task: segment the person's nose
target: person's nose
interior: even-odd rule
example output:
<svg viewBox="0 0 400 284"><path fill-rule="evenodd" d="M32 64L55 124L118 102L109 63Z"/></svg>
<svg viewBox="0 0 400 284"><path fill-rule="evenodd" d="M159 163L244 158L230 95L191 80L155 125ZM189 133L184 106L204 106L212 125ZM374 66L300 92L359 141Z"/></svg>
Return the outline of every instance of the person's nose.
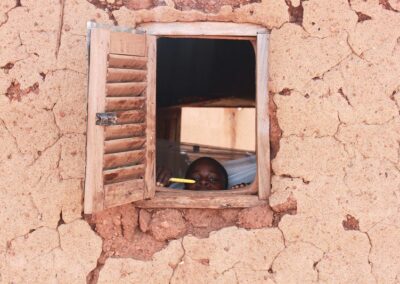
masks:
<svg viewBox="0 0 400 284"><path fill-rule="evenodd" d="M201 185L208 186L209 183L207 179L201 179L200 182Z"/></svg>

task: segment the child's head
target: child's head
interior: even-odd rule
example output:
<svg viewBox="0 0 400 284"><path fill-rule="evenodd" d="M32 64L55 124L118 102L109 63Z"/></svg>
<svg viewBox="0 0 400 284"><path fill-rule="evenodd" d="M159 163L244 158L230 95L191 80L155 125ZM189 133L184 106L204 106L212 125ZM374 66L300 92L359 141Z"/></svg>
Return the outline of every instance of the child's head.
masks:
<svg viewBox="0 0 400 284"><path fill-rule="evenodd" d="M186 173L186 178L195 180L197 182L193 184L186 184L185 189L194 190L222 190L227 189L228 185L228 175L225 169L219 162L214 159L207 157L203 157L198 159L191 163Z"/></svg>

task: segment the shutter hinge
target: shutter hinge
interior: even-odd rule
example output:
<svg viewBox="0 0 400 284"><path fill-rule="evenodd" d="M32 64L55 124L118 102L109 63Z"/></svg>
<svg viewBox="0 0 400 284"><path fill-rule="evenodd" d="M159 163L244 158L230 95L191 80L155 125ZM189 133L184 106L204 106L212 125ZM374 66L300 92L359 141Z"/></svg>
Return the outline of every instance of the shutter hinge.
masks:
<svg viewBox="0 0 400 284"><path fill-rule="evenodd" d="M117 114L114 112L107 112L103 113L96 113L96 125L106 126L113 125L117 124Z"/></svg>

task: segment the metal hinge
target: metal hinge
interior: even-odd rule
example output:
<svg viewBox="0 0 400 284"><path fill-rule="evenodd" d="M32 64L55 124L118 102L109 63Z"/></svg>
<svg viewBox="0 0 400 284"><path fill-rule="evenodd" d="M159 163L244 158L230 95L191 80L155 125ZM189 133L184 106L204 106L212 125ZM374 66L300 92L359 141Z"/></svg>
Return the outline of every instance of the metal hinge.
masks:
<svg viewBox="0 0 400 284"><path fill-rule="evenodd" d="M117 124L117 114L114 112L107 112L103 113L96 113L96 125L106 126L113 125Z"/></svg>

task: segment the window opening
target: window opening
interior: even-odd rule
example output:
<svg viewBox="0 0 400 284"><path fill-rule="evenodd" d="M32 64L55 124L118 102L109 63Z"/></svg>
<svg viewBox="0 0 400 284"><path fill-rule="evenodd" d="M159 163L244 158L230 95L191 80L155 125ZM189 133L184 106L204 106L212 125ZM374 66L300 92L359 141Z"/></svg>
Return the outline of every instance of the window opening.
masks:
<svg viewBox="0 0 400 284"><path fill-rule="evenodd" d="M157 185L177 189L207 190L243 188L252 183L256 174L256 163L255 150L256 144L255 73L255 53L252 43L248 40L195 38L158 38L157 43L156 128L157 138L156 149ZM197 184L189 184L168 182L170 177L187 178L195 180ZM203 157L215 159L223 168L211 160ZM225 184L224 170L227 170L227 179ZM189 168L192 163L200 157L201 159ZM201 169L211 170L200 174Z"/></svg>
<svg viewBox="0 0 400 284"><path fill-rule="evenodd" d="M268 68L268 33L264 28L249 24L215 23L155 23L143 24L135 30L119 27L100 25L91 25L88 32L89 62L87 148L84 209L87 214L133 202L136 206L144 208L236 208L252 207L266 204L270 191L270 170L268 92L267 88ZM241 146L231 138L225 147L209 143L218 135L207 134L207 145L191 141L184 141L182 111L183 106L193 108L202 108L207 109L232 107L236 109L255 108L256 131L245 129L255 135L256 173L253 183L248 187L224 191L218 190L194 191L156 187L156 139L164 136L167 147L171 142L179 141L179 153L183 152L185 157L194 158L205 153L217 155L221 163L233 158L247 157L253 151ZM254 85L241 85L234 75L222 80L217 78L224 78L223 64L214 62L200 61L194 65L198 70L211 65L207 72L203 72L195 81L188 81L189 72L178 73L182 78L177 82L183 85L174 90L183 97L169 98L170 86L163 87L163 83L157 84L157 47L159 41L162 50L163 41L178 42L182 39L190 40L186 44L196 46L200 41L215 47L225 43L230 47L218 54L218 61L223 58L232 65L226 69L230 75L247 64L239 61L246 57L235 53L234 44L245 44L255 66L245 74L241 74L238 78L248 78L249 74L253 74L251 81L255 83L255 100L249 96ZM163 118L161 108L173 108L178 106L181 111ZM203 133L199 126L192 126L187 129ZM162 126L160 122L165 122L176 119L175 123ZM168 129L167 136L159 133ZM158 120L158 136L156 132L156 119ZM214 123L204 122L208 127ZM168 156L175 152L168 150ZM250 44L255 48L255 56ZM156 104L159 108L156 117ZM161 95L157 95L157 86ZM185 59L181 64L191 60ZM159 99L164 96L164 102ZM183 148L183 142L188 144Z"/></svg>

